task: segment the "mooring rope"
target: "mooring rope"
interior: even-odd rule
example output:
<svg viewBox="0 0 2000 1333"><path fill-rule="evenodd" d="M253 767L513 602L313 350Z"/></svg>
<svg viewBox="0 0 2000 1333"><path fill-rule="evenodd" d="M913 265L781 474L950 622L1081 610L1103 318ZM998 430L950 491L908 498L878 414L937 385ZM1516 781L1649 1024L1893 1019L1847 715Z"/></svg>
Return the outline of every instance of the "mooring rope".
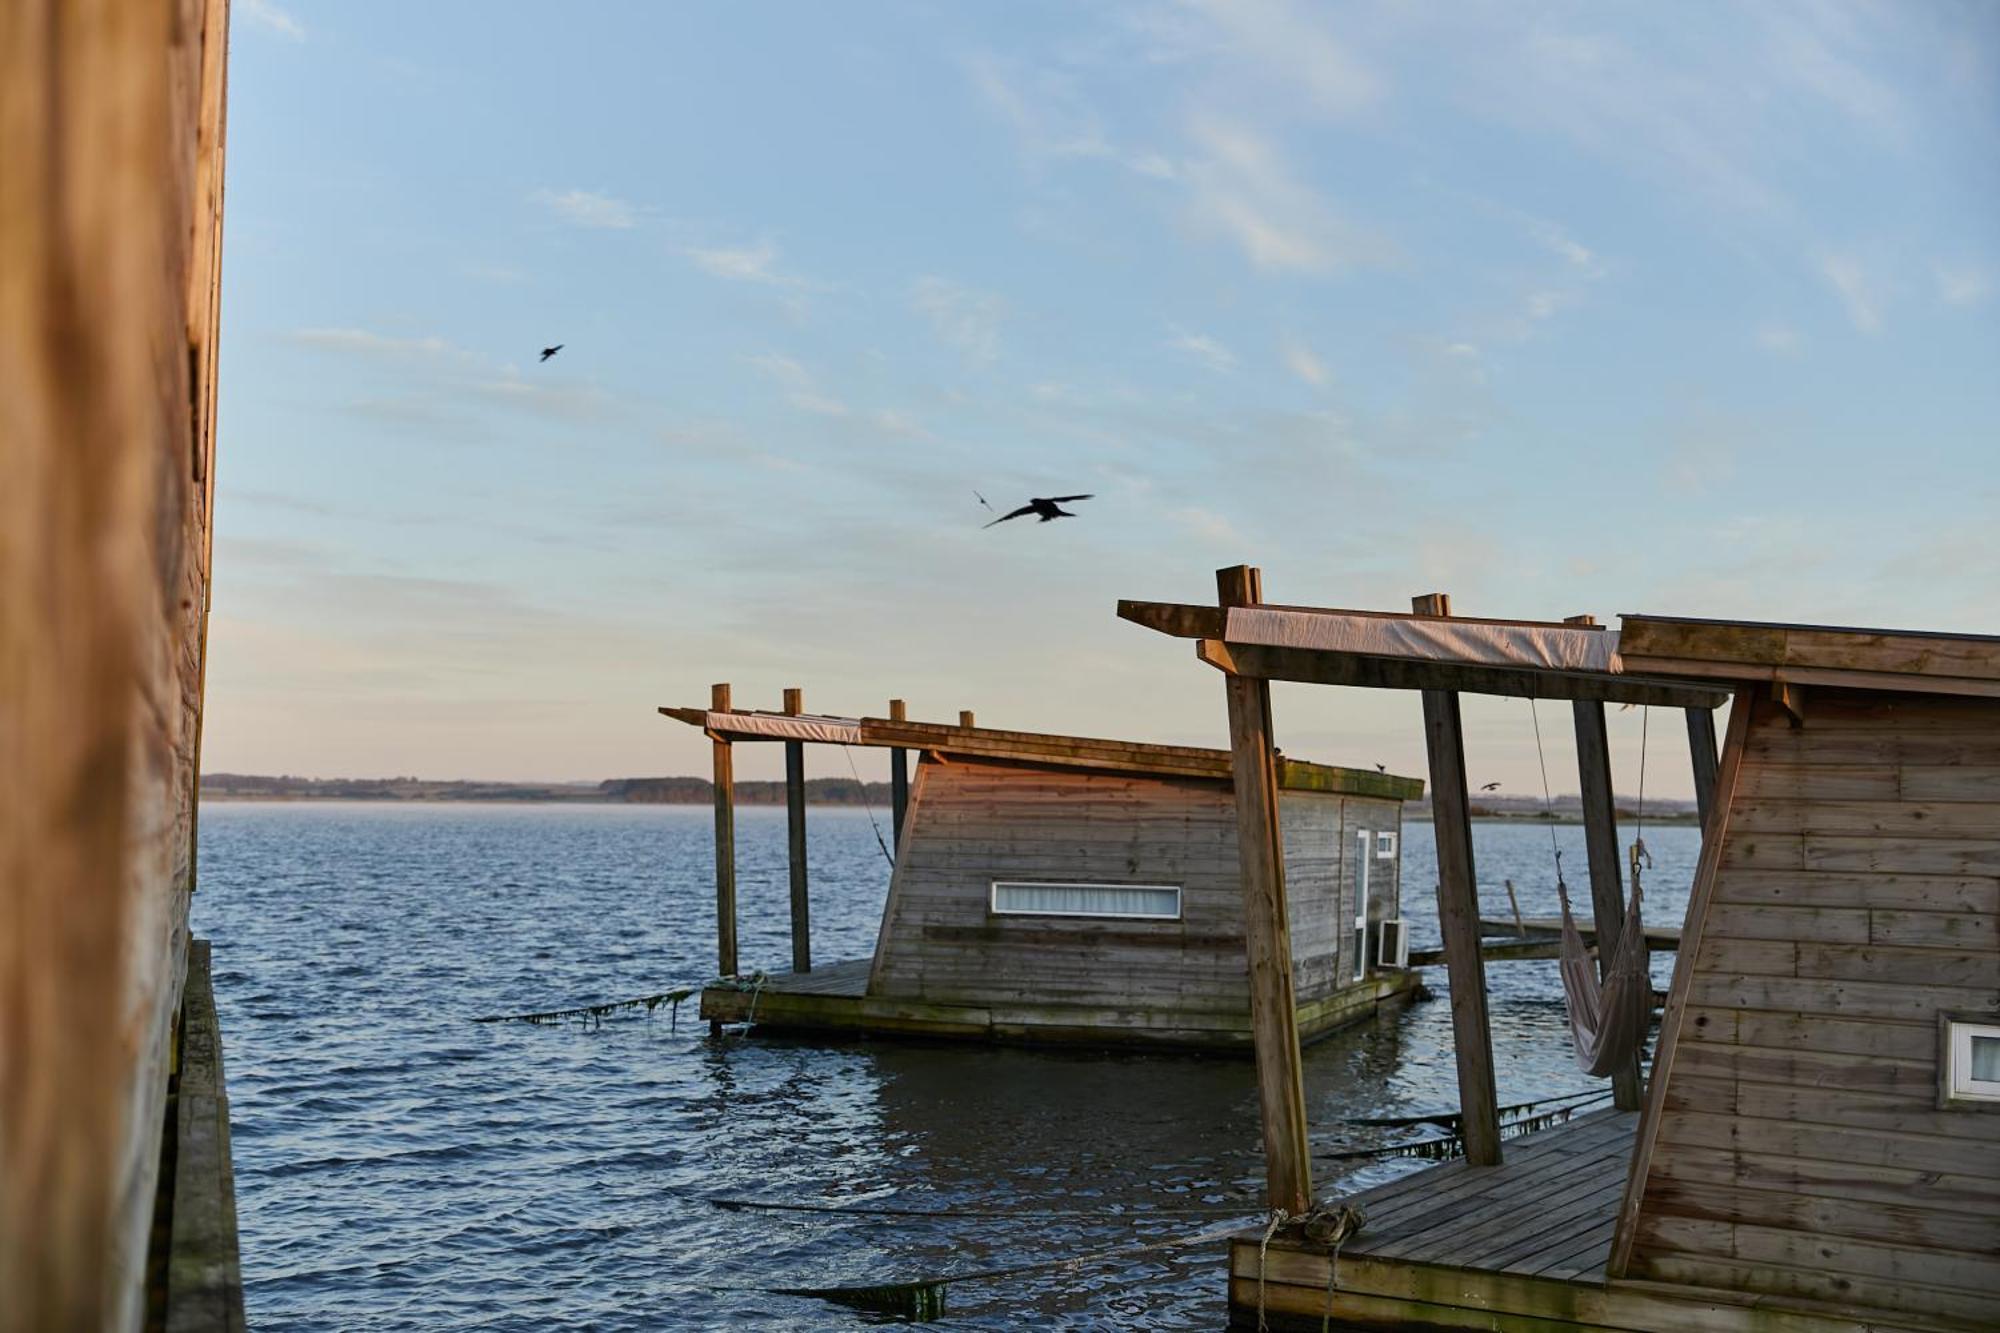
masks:
<svg viewBox="0 0 2000 1333"><path fill-rule="evenodd" d="M1290 1217L1284 1208L1273 1208L1268 1224L1259 1243L1257 1289L1257 1326L1260 1333L1267 1333L1268 1328L1265 1304L1267 1251L1269 1243L1275 1233Z"/></svg>
<svg viewBox="0 0 2000 1333"><path fill-rule="evenodd" d="M633 998L572 1007L564 1009L517 1014L477 1016L470 1021L483 1024L519 1022L535 1025L551 1025L572 1019L595 1020L600 1024L603 1017L617 1011L642 1008L649 1014L662 1003L669 1004L676 1023L679 1004L695 994L702 988L690 986Z"/></svg>
<svg viewBox="0 0 2000 1333"><path fill-rule="evenodd" d="M1107 1221L1135 1222L1176 1217L1240 1217L1254 1211L1255 1205L1248 1201L1239 1206L1171 1207L1108 1213L1105 1208L1015 1209L923 1208L702 1196L711 1205L728 1211L772 1211L887 1218L1000 1220L1007 1219L1047 1220L1077 1218L1100 1218Z"/></svg>

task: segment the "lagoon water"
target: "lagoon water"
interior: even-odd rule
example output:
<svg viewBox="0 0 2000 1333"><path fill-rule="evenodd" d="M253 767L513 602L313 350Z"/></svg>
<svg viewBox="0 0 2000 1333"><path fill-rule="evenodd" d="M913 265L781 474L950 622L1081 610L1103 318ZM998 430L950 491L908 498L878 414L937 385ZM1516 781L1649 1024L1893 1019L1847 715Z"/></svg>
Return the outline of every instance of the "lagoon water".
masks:
<svg viewBox="0 0 2000 1333"><path fill-rule="evenodd" d="M713 1046L692 1011L614 1017L592 1028L473 1024L471 1017L635 996L704 980L714 969L710 812L705 807L209 804L203 807L195 931L211 939L230 1093L245 1289L251 1326L295 1330L849 1328L866 1316L768 1288L902 1280L1109 1249L1254 1217L1261 1171L1255 1086L1248 1060L872 1042L833 1047L738 1037ZM1220 1242L1061 1272L952 1286L944 1328L1218 1329L1225 1323ZM1317 1152L1385 1144L1412 1131L1356 1126L1353 1117L1453 1109L1456 1096L1443 968L1430 972L1437 998L1310 1048L1306 1092ZM1572 1063L1554 963L1488 967L1501 1099L1506 1104L1592 1088ZM815 808L810 819L815 959L865 958L874 942L888 871L865 812ZM738 810L742 967L788 967L784 811ZM1486 916L1506 915L1503 879L1514 879L1524 914L1555 912L1548 830L1537 825L1481 824L1475 841ZM1696 829L1649 828L1648 922L1679 924L1699 845ZM1418 946L1436 942L1431 828L1410 823L1404 838L1404 910ZM953 1209L954 1217L891 1219L718 1209L709 1195ZM1394 1159L1316 1167L1322 1194L1372 1183L1420 1164ZM1581 829L1556 829L1577 903L1589 904Z"/></svg>

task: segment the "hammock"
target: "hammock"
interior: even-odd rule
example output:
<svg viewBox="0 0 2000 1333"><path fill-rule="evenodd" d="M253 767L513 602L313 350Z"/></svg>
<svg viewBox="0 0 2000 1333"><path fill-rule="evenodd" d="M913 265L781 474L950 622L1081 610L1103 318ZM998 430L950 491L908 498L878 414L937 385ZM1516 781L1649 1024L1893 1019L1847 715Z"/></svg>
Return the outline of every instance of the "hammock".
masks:
<svg viewBox="0 0 2000 1333"><path fill-rule="evenodd" d="M1639 1050L1650 1027L1652 998L1649 958L1641 914L1642 892L1635 881L1616 947L1602 983L1573 918L1566 888L1559 883L1562 917L1559 969L1564 986L1566 1007L1579 1067L1593 1077L1607 1076L1628 1063Z"/></svg>

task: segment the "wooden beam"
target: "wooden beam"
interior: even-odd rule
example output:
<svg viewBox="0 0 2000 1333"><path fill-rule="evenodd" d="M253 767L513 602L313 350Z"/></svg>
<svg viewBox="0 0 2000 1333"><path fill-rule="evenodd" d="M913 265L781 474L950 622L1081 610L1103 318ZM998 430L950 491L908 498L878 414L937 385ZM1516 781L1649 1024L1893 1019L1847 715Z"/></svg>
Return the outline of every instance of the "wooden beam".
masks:
<svg viewBox="0 0 2000 1333"><path fill-rule="evenodd" d="M1730 813L1759 691L1749 688L1738 695L1733 706L1720 759L1711 820L1705 824L1701 852L1694 876L1681 944L1665 1006L1628 1175L1605 1272L1609 1279L1624 1278L1637 1236L1638 1221L1664 1108L1665 1096L1691 994L1695 968L1714 895Z"/></svg>
<svg viewBox="0 0 2000 1333"><path fill-rule="evenodd" d="M892 839L899 855L909 794L908 749L901 747L891 749L890 761L892 796ZM889 703L889 719L893 722L902 723L907 721L907 708L904 700L892 699Z"/></svg>
<svg viewBox="0 0 2000 1333"><path fill-rule="evenodd" d="M1279 823L1279 792L1271 730L1269 686L1264 682L1231 675L1226 680L1252 1026L1255 1045L1269 1206L1299 1217L1310 1209L1312 1194L1302 1072ZM1255 603L1259 583L1253 571L1241 566L1216 573L1223 606Z"/></svg>
<svg viewBox="0 0 2000 1333"><path fill-rule="evenodd" d="M1686 716L1694 785L1700 823L1705 831L1709 821L1714 799L1718 764L1715 727L1713 711L1708 709L1687 709Z"/></svg>
<svg viewBox="0 0 2000 1333"><path fill-rule="evenodd" d="M1497 1096L1479 928L1479 915L1460 709L1456 692L1426 689L1422 696L1430 771L1438 886L1439 920L1449 975L1461 1122L1467 1161L1476 1166L1499 1165L1501 1158ZM1419 614L1449 616L1449 600L1443 593L1414 598L1413 606Z"/></svg>
<svg viewBox="0 0 2000 1333"><path fill-rule="evenodd" d="M718 975L735 976L738 967L735 889L735 861L733 803L733 756L730 742L718 739L713 742L714 841L717 911ZM711 711L725 712L730 710L730 685L719 682L712 687Z"/></svg>
<svg viewBox="0 0 2000 1333"><path fill-rule="evenodd" d="M811 972L804 753L804 742L791 740L785 743L786 777L788 820L788 865L790 873L790 914L793 972L800 974ZM796 716L803 713L802 689L788 687L784 692L784 712Z"/></svg>
<svg viewBox="0 0 2000 1333"><path fill-rule="evenodd" d="M970 710L960 710L958 717L958 727L966 729L973 729L976 725L974 712Z"/></svg>
<svg viewBox="0 0 2000 1333"><path fill-rule="evenodd" d="M1426 689L1516 697L1596 701L1685 708L1718 706L1728 698L1728 691L1688 686L1610 674L1591 675L1344 654L1312 649L1276 647L1204 640L1197 651L1201 659L1232 673L1262 679L1389 689Z"/></svg>
<svg viewBox="0 0 2000 1333"><path fill-rule="evenodd" d="M1607 976L1621 935L1624 918L1624 903L1607 728L1603 703L1575 700L1573 708L1579 779L1600 977ZM1641 1106L1642 1092L1637 1054L1611 1073L1614 1103L1620 1111L1637 1111Z"/></svg>

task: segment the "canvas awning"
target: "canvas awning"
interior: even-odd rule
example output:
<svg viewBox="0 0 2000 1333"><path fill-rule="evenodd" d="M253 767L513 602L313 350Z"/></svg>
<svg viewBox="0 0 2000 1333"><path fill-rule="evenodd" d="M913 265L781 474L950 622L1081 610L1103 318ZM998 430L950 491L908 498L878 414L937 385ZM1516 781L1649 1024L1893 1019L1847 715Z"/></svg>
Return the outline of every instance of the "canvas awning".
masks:
<svg viewBox="0 0 2000 1333"><path fill-rule="evenodd" d="M705 715L705 729L722 736L751 736L775 739L846 744L862 744L864 739L860 720L824 715L798 715L743 712L710 712Z"/></svg>

